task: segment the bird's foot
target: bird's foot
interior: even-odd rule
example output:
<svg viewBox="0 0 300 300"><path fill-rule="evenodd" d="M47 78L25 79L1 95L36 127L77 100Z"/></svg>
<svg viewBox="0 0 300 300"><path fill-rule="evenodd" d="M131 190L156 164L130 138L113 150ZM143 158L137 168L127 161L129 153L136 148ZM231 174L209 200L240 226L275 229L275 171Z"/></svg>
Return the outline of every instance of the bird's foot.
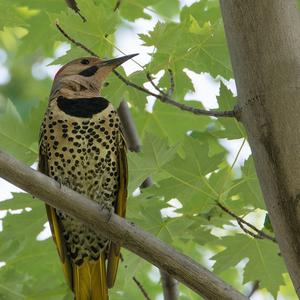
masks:
<svg viewBox="0 0 300 300"><path fill-rule="evenodd" d="M108 214L107 215L106 220L107 224L109 222L111 218L114 213L114 208L110 205L105 204L107 203L102 203L101 205L100 203L100 208L101 210L105 209L108 210Z"/></svg>

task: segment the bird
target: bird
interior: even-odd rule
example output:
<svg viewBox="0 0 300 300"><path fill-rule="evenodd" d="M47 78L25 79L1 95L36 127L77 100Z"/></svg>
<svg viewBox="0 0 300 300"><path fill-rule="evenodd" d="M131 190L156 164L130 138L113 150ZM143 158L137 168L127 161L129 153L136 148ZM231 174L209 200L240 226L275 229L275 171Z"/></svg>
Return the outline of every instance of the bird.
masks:
<svg viewBox="0 0 300 300"><path fill-rule="evenodd" d="M126 145L122 131L122 127L117 112L109 101L101 96L101 90L108 75L117 67L138 54L133 54L111 59L102 59L93 56L78 58L66 64L59 69L54 78L46 111L41 126L39 140L39 155L38 170L57 181L60 185L64 185L98 203L100 207L125 217L126 209L128 174L126 152ZM52 234L63 268L64 274L76 300L109 300L108 289L112 287L115 281L120 257L120 246L96 233L77 219L60 210L46 204L46 210Z"/></svg>

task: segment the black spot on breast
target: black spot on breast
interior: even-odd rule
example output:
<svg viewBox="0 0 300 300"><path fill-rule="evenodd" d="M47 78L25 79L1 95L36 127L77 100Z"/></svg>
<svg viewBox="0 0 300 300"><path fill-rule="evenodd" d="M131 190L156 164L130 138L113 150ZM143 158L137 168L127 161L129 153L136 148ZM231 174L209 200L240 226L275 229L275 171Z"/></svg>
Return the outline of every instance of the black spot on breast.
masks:
<svg viewBox="0 0 300 300"><path fill-rule="evenodd" d="M90 118L95 114L99 113L108 107L109 101L102 97L84 98L68 99L62 96L60 96L57 100L57 104L60 110L61 110L67 114L72 116L84 118Z"/></svg>
<svg viewBox="0 0 300 300"><path fill-rule="evenodd" d="M86 77L88 77L92 76L97 72L98 68L97 66L92 66L88 68L87 68L79 73L79 75Z"/></svg>

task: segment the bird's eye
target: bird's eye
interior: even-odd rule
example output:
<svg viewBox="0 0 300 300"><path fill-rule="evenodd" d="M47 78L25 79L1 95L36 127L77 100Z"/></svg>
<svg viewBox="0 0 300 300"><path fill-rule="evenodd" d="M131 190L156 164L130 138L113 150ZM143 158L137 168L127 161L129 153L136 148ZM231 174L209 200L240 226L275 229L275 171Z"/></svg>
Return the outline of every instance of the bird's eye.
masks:
<svg viewBox="0 0 300 300"><path fill-rule="evenodd" d="M86 65L90 64L89 63L89 60L87 59L83 59L82 61L81 59L81 64Z"/></svg>

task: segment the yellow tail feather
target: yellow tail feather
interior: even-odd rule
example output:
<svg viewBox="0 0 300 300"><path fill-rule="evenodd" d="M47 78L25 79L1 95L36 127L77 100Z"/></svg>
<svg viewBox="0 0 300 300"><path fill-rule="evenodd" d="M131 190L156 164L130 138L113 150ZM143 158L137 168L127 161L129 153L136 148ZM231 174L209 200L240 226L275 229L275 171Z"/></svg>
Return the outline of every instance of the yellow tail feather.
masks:
<svg viewBox="0 0 300 300"><path fill-rule="evenodd" d="M106 254L102 253L98 261L86 261L80 266L73 264L73 284L74 300L108 300L108 292L105 265L105 255Z"/></svg>
<svg viewBox="0 0 300 300"><path fill-rule="evenodd" d="M107 271L107 284L108 288L112 288L115 282L120 258L120 247L111 242L109 250L108 258Z"/></svg>

